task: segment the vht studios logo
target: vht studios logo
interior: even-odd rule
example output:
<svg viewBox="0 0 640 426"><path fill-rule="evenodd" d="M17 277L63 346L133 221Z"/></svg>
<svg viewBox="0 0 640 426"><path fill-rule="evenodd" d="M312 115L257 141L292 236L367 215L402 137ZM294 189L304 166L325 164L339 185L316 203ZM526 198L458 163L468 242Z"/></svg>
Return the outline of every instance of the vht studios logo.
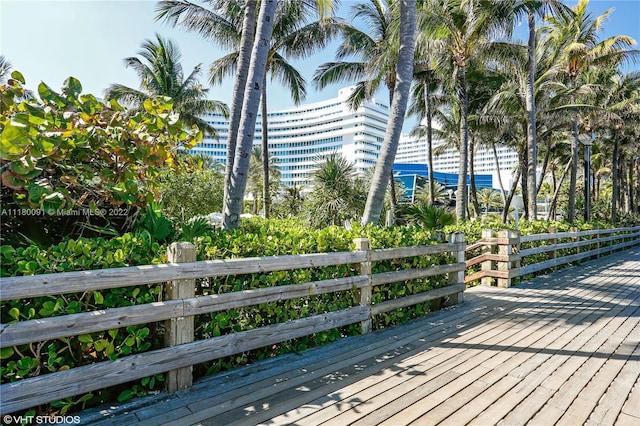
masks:
<svg viewBox="0 0 640 426"><path fill-rule="evenodd" d="M60 424L80 424L80 416L18 416L6 415L2 417L3 424L8 425L24 425L39 424L43 425Z"/></svg>

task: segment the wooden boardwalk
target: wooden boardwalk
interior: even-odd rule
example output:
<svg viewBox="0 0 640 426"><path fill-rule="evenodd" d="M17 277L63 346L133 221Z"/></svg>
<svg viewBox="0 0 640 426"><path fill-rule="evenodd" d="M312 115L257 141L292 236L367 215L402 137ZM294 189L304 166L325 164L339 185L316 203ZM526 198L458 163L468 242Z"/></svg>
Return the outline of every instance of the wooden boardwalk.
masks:
<svg viewBox="0 0 640 426"><path fill-rule="evenodd" d="M199 381L189 390L171 395L159 394L119 406L82 412L82 419L85 424L188 425L349 425L430 425L434 424L517 425L640 425L640 248L636 247L506 289L475 287L465 292L465 304L451 308L401 326L347 339L297 355L290 354Z"/></svg>

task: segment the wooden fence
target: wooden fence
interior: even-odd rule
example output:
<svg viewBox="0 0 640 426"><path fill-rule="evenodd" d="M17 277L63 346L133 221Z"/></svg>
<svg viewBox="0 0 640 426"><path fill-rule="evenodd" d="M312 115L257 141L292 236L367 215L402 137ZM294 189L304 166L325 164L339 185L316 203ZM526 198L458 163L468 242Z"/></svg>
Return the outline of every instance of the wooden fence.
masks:
<svg viewBox="0 0 640 426"><path fill-rule="evenodd" d="M165 320L165 347L116 359L28 378L1 385L2 410L5 414L166 372L166 387L171 392L191 386L193 365L359 322L364 333L371 331L371 320L374 315L448 296L453 304L461 302L464 289L465 249L464 234L456 233L451 235L449 242L437 245L371 250L367 239L356 239L356 251L332 253L205 261L195 262L195 248L190 243L174 243L168 248L169 264L5 278L0 281L0 300L3 301L160 283L165 282L167 301L2 324L0 330L0 347L4 348ZM194 316L265 303L352 290L359 290L359 304L348 308L194 342ZM298 284L194 297L195 279L322 267L348 264L359 264L359 275ZM449 286L371 305L372 288L396 282L434 276L448 274ZM372 274L372 262L435 254L452 253L456 262L429 268L415 268Z"/></svg>
<svg viewBox="0 0 640 426"><path fill-rule="evenodd" d="M515 279L547 270L554 270L562 265L573 264L632 246L640 243L640 226L631 227L582 231L572 228L570 232L557 232L551 228L548 233L522 236L516 231L508 230L495 231L491 230L483 230L481 240L467 247L466 251L471 258L465 261L467 268L480 269L466 274L465 283L480 281L483 286L496 284L500 287L510 287Z"/></svg>

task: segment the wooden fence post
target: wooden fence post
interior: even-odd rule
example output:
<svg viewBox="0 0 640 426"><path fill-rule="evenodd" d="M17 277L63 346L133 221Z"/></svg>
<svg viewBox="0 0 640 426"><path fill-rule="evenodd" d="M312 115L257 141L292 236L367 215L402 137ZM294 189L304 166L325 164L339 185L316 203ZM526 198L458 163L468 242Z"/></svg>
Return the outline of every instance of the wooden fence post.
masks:
<svg viewBox="0 0 640 426"><path fill-rule="evenodd" d="M498 254L507 257L506 262L498 262L498 270L501 271L506 272L506 278L498 278L497 283L498 287L507 288L511 286L512 282L512 270L520 268L520 260L512 260L513 254L519 254L520 243L519 234L517 231L507 230L500 230L498 233L498 238L507 240L505 244L499 243Z"/></svg>
<svg viewBox="0 0 640 426"><path fill-rule="evenodd" d="M555 259L557 256L557 250L553 250L548 252L548 259ZM554 246L557 244L558 240L554 237L549 240L551 245ZM554 227L552 227L548 229L548 233L553 234L557 233L557 229ZM552 268L553 271L557 270L557 266Z"/></svg>
<svg viewBox="0 0 640 426"><path fill-rule="evenodd" d="M580 230L576 227L571 227L570 230L571 233L578 233L579 231ZM575 236L577 237L572 237L572 241L575 243L579 242L580 238L581 237ZM576 254L580 253L580 248L578 245L576 248Z"/></svg>
<svg viewBox="0 0 640 426"><path fill-rule="evenodd" d="M174 346L183 344L193 342L194 338L194 318L192 316L173 318L165 321L165 346ZM166 389L170 393L186 389L192 385L192 365L167 372L166 379ZM194 244L186 242L174 242L167 248L168 262L173 263L196 262L196 253ZM170 300L183 299L195 297L195 279L185 280L171 281L167 283L165 293L165 299Z"/></svg>
<svg viewBox="0 0 640 426"><path fill-rule="evenodd" d="M456 258L456 262L464 264L466 259L465 248L465 234L461 232L455 232L449 235L449 242L454 244L459 243L463 244L462 248L457 251L454 251L453 254ZM449 273L449 284L465 284L465 268L457 272L453 272ZM459 292L450 296L450 304L459 304L464 302L464 296L463 292Z"/></svg>
<svg viewBox="0 0 640 426"><path fill-rule="evenodd" d="M369 276L369 283L367 286L360 288L360 306L371 306L371 301L372 291L371 282L372 266L371 262L367 260L367 261L360 263L360 274ZM368 252L371 248L370 241L366 238L354 238L355 247L357 251L363 251ZM370 313L368 319L361 322L361 331L363 335L372 331L372 319ZM367 259L370 257L367 253Z"/></svg>
<svg viewBox="0 0 640 426"><path fill-rule="evenodd" d="M495 261L489 260L481 262L481 271L489 271L494 270L495 266ZM494 254L496 246L491 244L486 244L481 250L481 254ZM495 232L491 229L483 229L481 234L482 240L487 239L493 238ZM494 278L490 277L482 277L481 280L481 285L486 286L492 286Z"/></svg>

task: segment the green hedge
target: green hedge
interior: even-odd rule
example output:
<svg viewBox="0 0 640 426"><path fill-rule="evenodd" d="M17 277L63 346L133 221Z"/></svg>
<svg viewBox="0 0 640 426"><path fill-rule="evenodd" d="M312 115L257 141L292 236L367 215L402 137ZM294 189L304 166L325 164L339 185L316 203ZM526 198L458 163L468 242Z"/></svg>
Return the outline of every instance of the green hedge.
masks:
<svg viewBox="0 0 640 426"><path fill-rule="evenodd" d="M244 221L240 230L228 232L212 230L208 235L195 239L198 260L329 252L354 250L353 238L368 237L374 249L437 243L429 231L407 227L381 228L356 226L351 230L335 227L311 231L296 220L272 221L254 219ZM153 323L3 349L1 373L3 383L98 362L162 347L164 339L164 323ZM87 239L69 240L47 249L32 246L24 248L1 247L2 277L140 265L166 262L166 246L153 242L147 232L128 234L112 239ZM351 290L335 294L315 296L196 316L196 339L202 339L304 317L357 305L357 294ZM146 285L115 289L2 302L2 323L7 323L94 310L142 304L161 300L162 285ZM357 264L339 266L197 280L197 294L201 295L299 283L354 275L358 275ZM341 337L360 333L356 324L226 358L194 367L196 377L230 368L291 351L299 351L335 340ZM32 413L63 413L117 399L123 400L163 388L163 374L35 408ZM375 289L372 297L374 303L447 285L446 276L396 283ZM446 254L374 263L373 272L382 272L410 267L427 267L452 261ZM393 311L375 318L373 327L380 328L406 321L439 307L437 302L430 302L408 309Z"/></svg>
<svg viewBox="0 0 640 426"><path fill-rule="evenodd" d="M207 235L195 239L198 260L349 251L354 250L353 239L361 237L369 238L373 249L430 244L437 244L440 237L427 230L411 227L362 227L356 224L351 230L333 226L320 230L309 229L298 220L271 220L251 219L242 221L241 230L225 232L212 229ZM164 323L153 323L2 349L1 379L3 383L107 360L162 347L164 339ZM69 240L49 248L0 246L2 277L166 263L166 245L157 244L146 231L138 234L128 234L112 239L101 238ZM196 339L204 339L358 305L358 295L354 290L335 294L315 296L196 316ZM154 302L162 299L162 285L145 285L115 289L3 302L1 306L1 319L4 324L38 318ZM359 265L340 265L332 267L198 279L196 291L198 295L213 294L357 275ZM361 332L357 324L324 332L222 359L194 367L195 377L217 372L287 352L300 351ZM123 400L163 388L163 374L148 378L35 408L30 413L64 413L118 399ZM372 297L373 304L447 285L446 276L406 282L399 282L375 288ZM409 268L424 268L454 261L449 255L441 254L373 263L373 272L377 273ZM374 328L382 328L407 321L441 307L441 300L382 314L374 318ZM500 229L509 227L500 223L468 222L461 226L447 228L444 232L463 231L469 244L480 238L482 229ZM571 225L559 222L533 222L521 221L519 230L524 234L547 232L549 227L555 227L558 232L568 231ZM580 224L579 229L605 228L606 224Z"/></svg>

